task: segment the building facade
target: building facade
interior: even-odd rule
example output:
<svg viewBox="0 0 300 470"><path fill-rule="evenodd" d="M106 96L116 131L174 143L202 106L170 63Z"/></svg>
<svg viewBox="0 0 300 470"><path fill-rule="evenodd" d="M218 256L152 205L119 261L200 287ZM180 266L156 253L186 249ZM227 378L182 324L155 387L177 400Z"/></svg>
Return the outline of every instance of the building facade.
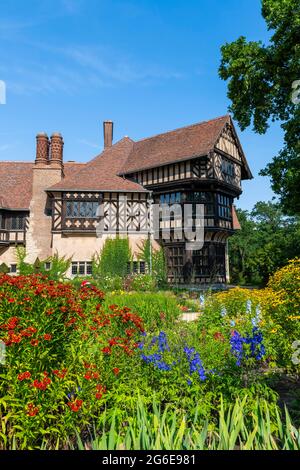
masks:
<svg viewBox="0 0 300 470"><path fill-rule="evenodd" d="M239 227L234 207L234 201L242 192L241 181L253 178L230 116L226 116L161 134L135 142L126 136L113 145L113 123L109 121L104 122L104 151L87 163L63 162L63 137L55 132L50 139L43 133L37 136L35 162L0 162L0 263L8 266L12 274L17 270L16 246L25 246L28 261L45 260L55 254L73 259L69 275L91 275L91 262L94 255L100 252L106 239L117 236L128 236L135 263L135 272L145 272L145 262L138 262L141 244L150 237L154 251L160 246L165 250L169 283L208 283L228 281L228 269L227 240ZM178 229L184 226L184 210L187 205L191 208L192 228L197 227L197 204L203 207L204 242L200 249L188 249L184 237L178 237ZM153 235L153 204L181 208L182 212L176 215L172 211L167 219L163 212L159 212L158 234ZM170 232L166 238L164 231Z"/></svg>

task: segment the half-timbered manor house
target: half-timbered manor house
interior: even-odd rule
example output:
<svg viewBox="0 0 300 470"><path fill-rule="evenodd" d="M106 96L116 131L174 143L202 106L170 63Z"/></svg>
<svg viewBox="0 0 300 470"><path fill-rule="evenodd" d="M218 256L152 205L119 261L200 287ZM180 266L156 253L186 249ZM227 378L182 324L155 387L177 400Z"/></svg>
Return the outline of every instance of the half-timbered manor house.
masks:
<svg viewBox="0 0 300 470"><path fill-rule="evenodd" d="M169 282L185 283L184 268L188 262L192 269L191 283L228 282L228 267L227 240L239 226L234 207L234 200L242 193L241 180L253 178L230 116L226 116L161 134L135 142L127 136L113 144L113 123L109 121L104 122L104 150L87 163L63 162L63 138L58 132L49 137L43 133L37 135L35 162L0 162L0 264L5 263L13 274L17 269L16 246L25 246L28 261L45 260L54 254L73 258L69 275L87 275L91 273L93 254L100 252L106 238L127 234L134 258L134 272L145 272L147 266L139 257L140 244L151 234L151 205L155 203L174 204L204 204L205 243L201 250L186 251L185 241L171 237L175 220L169 221L171 232L170 240L152 240L154 251L160 244L165 250ZM103 224L103 236L97 236L96 230L100 217ZM103 209L101 213L97 210L100 204ZM165 222L161 220L161 228Z"/></svg>

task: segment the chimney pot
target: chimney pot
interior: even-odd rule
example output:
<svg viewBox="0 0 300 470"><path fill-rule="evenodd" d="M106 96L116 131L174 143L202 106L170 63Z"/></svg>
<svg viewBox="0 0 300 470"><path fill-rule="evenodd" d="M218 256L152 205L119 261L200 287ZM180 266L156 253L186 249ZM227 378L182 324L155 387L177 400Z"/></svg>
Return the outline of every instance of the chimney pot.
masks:
<svg viewBox="0 0 300 470"><path fill-rule="evenodd" d="M36 139L36 157L35 164L38 165L44 165L48 164L49 160L49 148L50 142L49 144L49 139L46 133L42 132L37 134Z"/></svg>
<svg viewBox="0 0 300 470"><path fill-rule="evenodd" d="M51 139L51 153L50 164L54 166L61 167L62 169L63 165L63 148L64 144L63 139L61 134L57 132L56 132L52 134Z"/></svg>
<svg viewBox="0 0 300 470"><path fill-rule="evenodd" d="M108 148L112 146L113 138L113 122L108 120L103 122L104 141L104 149Z"/></svg>

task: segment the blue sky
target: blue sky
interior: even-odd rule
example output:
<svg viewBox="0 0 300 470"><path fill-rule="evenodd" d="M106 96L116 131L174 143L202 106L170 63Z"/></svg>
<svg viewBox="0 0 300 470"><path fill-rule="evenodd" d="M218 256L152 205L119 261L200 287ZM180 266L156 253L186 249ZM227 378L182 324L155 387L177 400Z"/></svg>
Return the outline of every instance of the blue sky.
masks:
<svg viewBox="0 0 300 470"><path fill-rule="evenodd" d="M226 114L229 102L226 96L226 84L219 79L220 46L244 34L248 39L268 41L269 36L260 13L260 0L135 0L0 0L0 80L5 80L7 87L7 105L0 105L0 160L33 160L35 155L35 135L41 131L61 131L65 141L65 160L87 161L101 151L103 145L102 120L111 119L115 122L114 141L126 135L137 139ZM273 125L265 136L256 135L249 129L239 135L255 179L244 183L244 192L237 204L239 208L250 209L258 200L269 200L273 197L268 178L258 177L258 173L282 146L282 133L278 125Z"/></svg>

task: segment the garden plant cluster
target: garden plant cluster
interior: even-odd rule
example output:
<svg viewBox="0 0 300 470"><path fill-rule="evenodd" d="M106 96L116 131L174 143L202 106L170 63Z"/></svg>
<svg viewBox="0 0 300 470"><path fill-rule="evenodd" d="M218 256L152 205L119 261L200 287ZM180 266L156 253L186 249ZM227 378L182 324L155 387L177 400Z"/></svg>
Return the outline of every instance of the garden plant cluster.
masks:
<svg viewBox="0 0 300 470"><path fill-rule="evenodd" d="M216 438L221 439L221 416L236 413L235 402L242 400L241 424L233 427L234 437L223 446L243 446L247 440L247 429L255 428L257 415L264 413L269 427L269 435L275 437L271 447L281 441L282 446L300 446L300 434L294 426L285 438L290 421L283 430L274 378L278 370L297 375L300 368L291 361L293 341L300 339L299 315L300 305L300 261L295 259L273 276L265 289L251 290L237 288L224 292L205 294L199 306L201 313L197 321L188 323L181 321L182 306L171 292L103 292L91 282L54 281L43 275L35 274L13 277L4 274L0 276L0 339L6 346L5 362L0 367L0 448L84 448L100 442L102 447L150 448L150 436L142 434L132 437L141 420L151 422L158 415L162 421L159 434L173 430L177 437L170 446L174 448L212 448ZM191 432L200 433L195 444ZM181 435L183 425L186 432ZM165 430L166 423L171 427Z"/></svg>

